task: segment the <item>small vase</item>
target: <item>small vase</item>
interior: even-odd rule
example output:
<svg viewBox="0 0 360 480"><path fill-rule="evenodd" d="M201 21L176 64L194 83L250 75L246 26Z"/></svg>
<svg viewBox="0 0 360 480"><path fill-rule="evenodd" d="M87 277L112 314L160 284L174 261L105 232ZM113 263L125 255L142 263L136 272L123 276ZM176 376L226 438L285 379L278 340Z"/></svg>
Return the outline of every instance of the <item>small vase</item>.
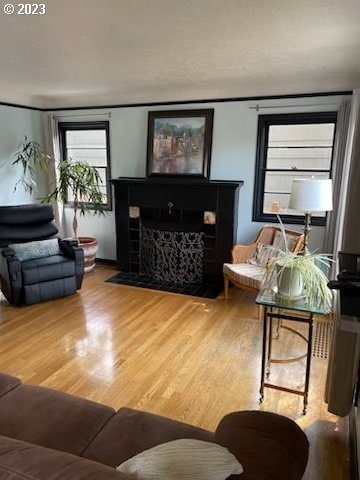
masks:
<svg viewBox="0 0 360 480"><path fill-rule="evenodd" d="M277 285L278 287L278 294L283 297L292 298L301 298L303 293L303 280L300 271L296 268L286 267L282 267L278 275Z"/></svg>

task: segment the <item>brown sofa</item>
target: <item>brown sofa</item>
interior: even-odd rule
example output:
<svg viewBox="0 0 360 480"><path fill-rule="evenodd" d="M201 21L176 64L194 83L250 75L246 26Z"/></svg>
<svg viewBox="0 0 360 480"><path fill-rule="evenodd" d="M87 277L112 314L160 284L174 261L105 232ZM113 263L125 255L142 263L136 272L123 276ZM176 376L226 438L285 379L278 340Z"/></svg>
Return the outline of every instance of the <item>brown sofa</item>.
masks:
<svg viewBox="0 0 360 480"><path fill-rule="evenodd" d="M290 419L273 413L254 411L233 412L225 416L220 422L214 433L160 416L123 407L117 412L109 407L47 388L24 384L17 378L0 373L0 480L118 480L131 478L113 468L138 453L158 444L180 438L194 438L217 443L226 447L235 455L243 466L245 472L237 478L244 480L300 480L306 467L308 453L308 441L301 429Z"/></svg>

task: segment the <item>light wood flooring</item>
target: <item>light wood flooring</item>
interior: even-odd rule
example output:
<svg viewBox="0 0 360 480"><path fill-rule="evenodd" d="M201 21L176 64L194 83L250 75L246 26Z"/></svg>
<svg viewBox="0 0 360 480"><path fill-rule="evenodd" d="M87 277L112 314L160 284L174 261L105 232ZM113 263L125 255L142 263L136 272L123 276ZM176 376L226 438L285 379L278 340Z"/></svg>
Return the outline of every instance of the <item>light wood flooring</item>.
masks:
<svg viewBox="0 0 360 480"><path fill-rule="evenodd" d="M302 416L302 397L265 388L265 403L259 404L262 325L258 319L254 295L232 288L227 302L221 294L215 301L104 283L104 279L114 274L114 268L99 266L95 271L85 276L83 287L76 295L46 303L21 308L11 307L2 297L0 301L0 370L21 377L23 381L53 388L107 404L117 408L124 405L160 414L209 429L214 429L223 415L231 411L249 409L274 411L292 418L305 430L311 445L309 464L304 479L309 480L349 480L348 430L347 419L341 419L328 413L323 399L327 360L313 357L308 412L306 416ZM271 381L281 380L296 388L302 387L305 365L303 361L296 363L273 366ZM280 339L273 341L279 355L301 353L305 347L300 339L282 329Z"/></svg>

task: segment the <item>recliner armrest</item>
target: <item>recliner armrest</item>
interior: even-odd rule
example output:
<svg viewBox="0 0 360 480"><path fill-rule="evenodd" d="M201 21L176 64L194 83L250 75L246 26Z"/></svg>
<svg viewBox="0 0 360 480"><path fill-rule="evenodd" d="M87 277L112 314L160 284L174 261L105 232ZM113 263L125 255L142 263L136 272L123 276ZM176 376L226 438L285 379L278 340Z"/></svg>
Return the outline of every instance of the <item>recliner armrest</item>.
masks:
<svg viewBox="0 0 360 480"><path fill-rule="evenodd" d="M9 302L17 305L21 305L22 283L22 274L21 263L16 256L15 251L10 248L5 248L1 250L0 265L0 270L1 288L3 293Z"/></svg>
<svg viewBox="0 0 360 480"><path fill-rule="evenodd" d="M62 239L64 240L59 239L59 247L63 255L71 258L75 260L76 281L77 289L80 289L82 284L82 280L84 272L84 252L82 248L78 246L78 241L75 239Z"/></svg>
<svg viewBox="0 0 360 480"><path fill-rule="evenodd" d="M15 251L13 249L6 247L8 248L3 248L1 251L3 257L7 258L14 257L16 256Z"/></svg>

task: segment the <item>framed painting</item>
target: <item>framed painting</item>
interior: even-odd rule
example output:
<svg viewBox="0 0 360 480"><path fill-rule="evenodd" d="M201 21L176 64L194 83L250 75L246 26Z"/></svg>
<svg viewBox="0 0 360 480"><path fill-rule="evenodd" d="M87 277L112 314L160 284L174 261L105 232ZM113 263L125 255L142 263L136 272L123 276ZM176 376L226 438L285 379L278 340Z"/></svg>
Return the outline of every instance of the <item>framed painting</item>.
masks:
<svg viewBox="0 0 360 480"><path fill-rule="evenodd" d="M213 121L214 109L200 109L196 110L160 111L149 112L148 117L147 173L148 177L156 176L171 177L194 177L205 179L209 179L211 154Z"/></svg>

